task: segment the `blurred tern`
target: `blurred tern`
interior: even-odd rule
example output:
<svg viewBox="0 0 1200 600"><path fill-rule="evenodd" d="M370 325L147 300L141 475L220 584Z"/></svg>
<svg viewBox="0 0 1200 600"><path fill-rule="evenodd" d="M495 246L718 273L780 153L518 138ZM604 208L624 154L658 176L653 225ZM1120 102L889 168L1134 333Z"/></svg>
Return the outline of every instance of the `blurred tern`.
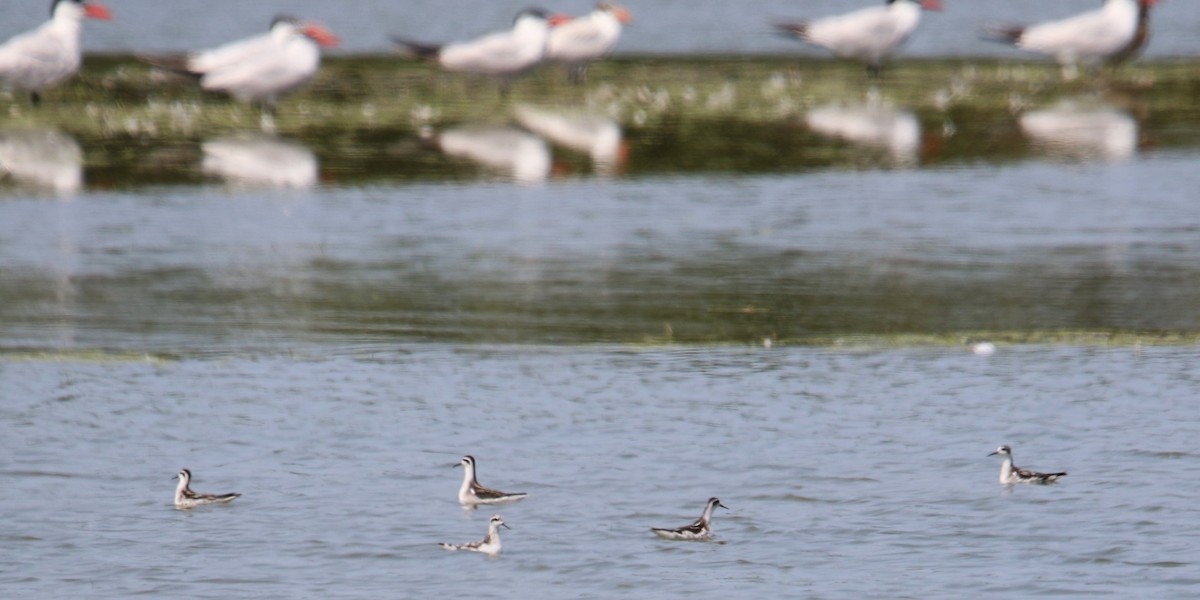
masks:
<svg viewBox="0 0 1200 600"><path fill-rule="evenodd" d="M1139 25L1139 11L1144 9L1148 20L1148 9L1159 0L1106 0L1103 7L1068 18L1031 25L988 26L987 33L991 36L1023 49L1053 56L1062 67L1064 78L1071 79L1076 76L1079 63L1093 68L1103 62L1124 59L1140 50L1137 44Z"/></svg>
<svg viewBox="0 0 1200 600"><path fill-rule="evenodd" d="M881 7L870 7L843 14L807 21L775 24L778 29L796 36L809 43L827 48L839 57L856 59L865 62L871 76L878 76L884 60L909 38L919 24L922 10L941 10L941 0L887 0L886 5Z"/></svg>
<svg viewBox="0 0 1200 600"><path fill-rule="evenodd" d="M103 5L96 2L80 0L54 0L51 10L52 18L34 30L15 36L0 46L0 86L28 91L34 105L40 104L40 92L59 83L77 72L81 63L80 32L82 19L86 17L101 20L111 20L111 12Z"/></svg>
<svg viewBox="0 0 1200 600"><path fill-rule="evenodd" d="M1139 8L1137 24L1134 36L1126 46L1106 60L1111 64L1116 65L1137 58L1141 54L1148 42L1149 38L1150 16L1149 18L1150 9L1153 5L1157 4L1158 0L1139 0Z"/></svg>
<svg viewBox="0 0 1200 600"><path fill-rule="evenodd" d="M143 60L157 66L196 77L203 89L226 92L240 101L262 105L264 112L263 123L265 129L273 129L273 115L280 96L305 84L317 73L321 58L320 47L336 47L340 41L328 30L317 23L303 23L290 16L278 16L273 20L267 33L207 50L192 53L181 59L170 59L142 56Z"/></svg>
<svg viewBox="0 0 1200 600"><path fill-rule="evenodd" d="M631 13L623 6L607 2L600 2L595 10L587 15L556 26L550 31L547 49L547 59L557 62L564 63L568 66L571 82L582 83L586 75L586 69L589 63L603 58L610 54L619 40L623 25L632 22Z"/></svg>
<svg viewBox="0 0 1200 600"><path fill-rule="evenodd" d="M399 50L436 63L448 71L500 77L507 79L522 74L545 59L550 27L564 21L565 17L550 14L544 10L533 8L518 13L511 30L489 34L473 40L437 45L416 42L400 37L393 37L392 40Z"/></svg>

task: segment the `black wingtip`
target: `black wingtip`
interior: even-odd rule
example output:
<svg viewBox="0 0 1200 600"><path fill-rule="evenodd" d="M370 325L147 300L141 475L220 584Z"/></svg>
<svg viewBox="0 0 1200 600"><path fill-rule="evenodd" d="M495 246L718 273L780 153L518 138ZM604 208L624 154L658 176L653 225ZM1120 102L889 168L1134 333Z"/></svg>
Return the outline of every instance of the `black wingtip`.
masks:
<svg viewBox="0 0 1200 600"><path fill-rule="evenodd" d="M136 53L133 55L139 61L149 65L157 69L184 76L199 79L203 74L192 71L188 67L188 60L186 56L182 55L155 55Z"/></svg>
<svg viewBox="0 0 1200 600"><path fill-rule="evenodd" d="M806 35L808 23L804 22L777 22L773 24L778 34L788 37L799 37L803 38Z"/></svg>
<svg viewBox="0 0 1200 600"><path fill-rule="evenodd" d="M442 45L429 44L412 41L401 37L393 36L390 39L398 51L414 56L421 59L430 60L436 59L442 48Z"/></svg>
<svg viewBox="0 0 1200 600"><path fill-rule="evenodd" d="M1018 43L1026 30L1026 27L1022 25L1002 24L992 24L984 27L983 34L983 38L987 40L1005 43L1014 44Z"/></svg>

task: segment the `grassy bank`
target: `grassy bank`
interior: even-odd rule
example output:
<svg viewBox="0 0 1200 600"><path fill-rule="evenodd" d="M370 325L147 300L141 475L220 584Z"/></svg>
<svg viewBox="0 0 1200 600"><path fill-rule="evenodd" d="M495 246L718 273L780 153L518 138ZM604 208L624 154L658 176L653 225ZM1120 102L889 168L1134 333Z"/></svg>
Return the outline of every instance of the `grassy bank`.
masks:
<svg viewBox="0 0 1200 600"><path fill-rule="evenodd" d="M594 65L586 85L569 85L562 69L546 65L516 82L507 96L493 80L441 72L430 65L389 55L329 57L311 85L285 98L278 109L277 133L309 148L319 160L324 181L342 184L385 181L477 177L479 172L469 164L440 157L422 141L422 133L465 125L512 124L516 105L571 109L611 119L621 127L631 158L626 174L717 172L789 172L807 168L892 166L886 158L819 135L806 126L805 114L817 107L871 103L903 109L918 121L923 139L919 164L1018 160L1032 151L1016 123L1021 113L1067 101L1114 108L1136 120L1144 149L1200 146L1200 60L1167 60L1133 64L1086 79L1064 82L1054 64L977 59L900 61L878 81L869 80L861 66L847 62L787 57L623 57ZM81 74L65 86L47 92L43 104L35 109L24 96L0 98L0 128L40 127L63 130L83 145L88 184L112 187L147 184L197 183L206 179L196 168L201 141L260 129L260 110L199 89L191 80L153 70L130 56L88 56ZM555 153L567 172L590 173L593 166L587 154Z"/></svg>
<svg viewBox="0 0 1200 600"><path fill-rule="evenodd" d="M587 85L571 86L560 69L547 65L517 82L506 97L492 80L439 72L434 67L393 56L327 57L320 74L309 87L286 98L279 107L278 128L281 134L317 139L349 135L394 134L450 124L507 121L515 103L580 107L614 118L627 128L655 128L667 123L702 123L719 120L766 124L790 120L815 105L859 101L872 94L927 118L943 116L963 120L975 113L1016 112L1067 96L1092 95L1142 114L1199 120L1200 60L1178 60L1138 63L1088 79L1063 82L1054 64L989 60L905 60L892 67L879 82L869 81L859 64L786 57L699 58L627 57L594 65ZM190 81L151 70L129 56L89 56L81 75L69 84L47 93L44 105L34 109L22 96L0 105L5 123L53 124L82 137L132 136L171 139L259 127L259 111L219 95L201 92Z"/></svg>

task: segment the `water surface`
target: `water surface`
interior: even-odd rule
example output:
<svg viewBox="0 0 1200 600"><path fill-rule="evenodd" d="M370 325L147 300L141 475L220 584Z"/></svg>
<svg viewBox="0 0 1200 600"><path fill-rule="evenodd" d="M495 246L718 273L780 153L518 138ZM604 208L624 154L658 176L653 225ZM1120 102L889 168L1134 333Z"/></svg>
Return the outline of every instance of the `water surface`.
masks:
<svg viewBox="0 0 1200 600"><path fill-rule="evenodd" d="M1194 154L1165 152L1114 163L1035 161L1013 164L729 177L584 178L533 186L497 181L277 190L206 185L127 192L89 191L72 199L14 196L0 203L0 324L0 345L12 349L59 350L98 348L175 354L285 351L323 343L440 341L585 343L818 341L842 336L1075 330L1105 332L1196 332L1200 297L1200 222L1192 206L1197 180Z"/></svg>
<svg viewBox="0 0 1200 600"><path fill-rule="evenodd" d="M367 349L327 347L321 356L146 362L21 361L0 363L0 457L0 536L7 551L0 586L9 597L80 596L110 598L170 593L202 598L455 596L488 590L527 597L722 597L736 595L930 598L1044 596L1190 597L1200 578L1192 546L1197 532L1196 362L1195 348L1088 349L1032 346L1004 347L989 359L948 350L837 351L814 349L629 349L489 346L468 348L427 344ZM466 451L477 455L484 484L531 493L526 501L498 509L509 525L500 559L444 552L435 542L479 539L493 510L464 512L455 501L459 472L449 467ZM1071 472L1058 486L1003 489L996 481L999 463L985 455L1001 443L1013 444L1019 465ZM713 494L730 507L714 519L718 543L672 543L656 539L647 528L686 524ZM173 472L192 468L198 490L243 492L232 505L180 512L170 506Z"/></svg>

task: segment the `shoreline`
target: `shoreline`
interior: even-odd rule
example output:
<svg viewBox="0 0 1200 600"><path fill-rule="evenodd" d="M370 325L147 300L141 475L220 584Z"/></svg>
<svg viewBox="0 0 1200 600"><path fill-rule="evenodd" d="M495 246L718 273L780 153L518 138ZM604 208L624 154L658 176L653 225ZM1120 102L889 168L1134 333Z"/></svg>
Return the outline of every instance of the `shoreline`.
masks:
<svg viewBox="0 0 1200 600"><path fill-rule="evenodd" d="M563 69L545 64L513 84L509 96L502 96L494 80L438 71L435 67L393 55L327 56L317 77L306 87L280 100L277 120L279 133L304 136L314 130L415 132L424 127L471 122L496 122L510 119L509 108L518 104L568 106L608 116L627 128L653 127L665 121L721 119L757 123L785 121L818 104L861 101L870 96L930 118L960 110L1015 112L1069 96L1090 96L1120 104L1136 104L1135 110L1152 114L1168 110L1196 118L1195 90L1200 84L1200 59L1154 60L1103 70L1097 78L1062 81L1058 67L1051 62L998 59L902 59L891 65L879 81L871 81L858 63L793 56L623 56L592 65L586 85L568 85ZM216 131L258 129L260 111L219 94L204 92L185 78L153 70L128 54L87 55L80 75L64 85L46 92L42 106L34 108L19 92L0 97L0 124L55 124L78 136L192 137Z"/></svg>

